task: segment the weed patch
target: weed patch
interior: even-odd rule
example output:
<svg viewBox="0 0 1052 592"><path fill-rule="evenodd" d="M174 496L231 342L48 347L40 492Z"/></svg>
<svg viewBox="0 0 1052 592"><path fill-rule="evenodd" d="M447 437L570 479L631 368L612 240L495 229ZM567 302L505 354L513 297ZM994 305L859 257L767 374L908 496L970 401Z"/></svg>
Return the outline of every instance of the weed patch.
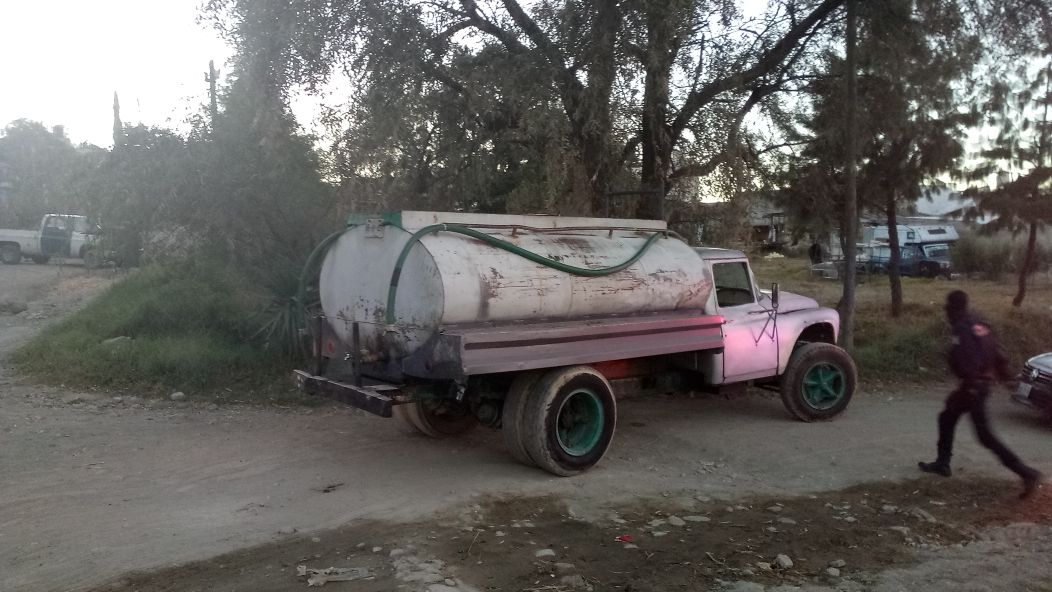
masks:
<svg viewBox="0 0 1052 592"><path fill-rule="evenodd" d="M234 386L260 386L280 379L279 373L288 364L251 339L258 328L253 314L261 308L261 301L236 275L219 266L197 263L144 267L118 283L74 315L50 327L13 354L13 361L25 371L50 382L90 387L158 386L178 390L210 390Z"/></svg>

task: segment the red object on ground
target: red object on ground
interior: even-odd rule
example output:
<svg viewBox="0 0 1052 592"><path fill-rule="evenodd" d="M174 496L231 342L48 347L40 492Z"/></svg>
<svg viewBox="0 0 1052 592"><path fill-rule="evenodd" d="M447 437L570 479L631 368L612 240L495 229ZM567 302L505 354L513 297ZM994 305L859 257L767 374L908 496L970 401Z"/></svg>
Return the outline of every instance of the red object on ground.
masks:
<svg viewBox="0 0 1052 592"><path fill-rule="evenodd" d="M615 538L615 541L625 543L631 543L634 541L634 537L631 535L620 535Z"/></svg>

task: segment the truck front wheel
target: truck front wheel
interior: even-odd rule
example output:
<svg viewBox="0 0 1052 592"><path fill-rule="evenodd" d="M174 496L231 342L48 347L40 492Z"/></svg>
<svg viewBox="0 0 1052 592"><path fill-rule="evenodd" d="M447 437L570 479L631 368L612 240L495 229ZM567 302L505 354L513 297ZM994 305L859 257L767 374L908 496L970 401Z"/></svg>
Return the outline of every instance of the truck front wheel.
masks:
<svg viewBox="0 0 1052 592"><path fill-rule="evenodd" d="M409 426L427 436L434 438L439 438L458 435L466 432L474 428L478 422L468 405L451 400L431 399L425 399L409 403L393 406L393 414Z"/></svg>
<svg viewBox="0 0 1052 592"><path fill-rule="evenodd" d="M795 417L806 422L832 419L846 408L857 386L857 368L849 354L835 345L826 343L807 343L796 349L791 356L781 384L781 396L786 409Z"/></svg>
<svg viewBox="0 0 1052 592"><path fill-rule="evenodd" d="M554 369L547 372L530 388L523 406L523 418L519 426L523 447L531 460L544 470L559 476L572 476L590 468L602 458L612 441L616 422L616 403L609 382L598 372L587 365Z"/></svg>

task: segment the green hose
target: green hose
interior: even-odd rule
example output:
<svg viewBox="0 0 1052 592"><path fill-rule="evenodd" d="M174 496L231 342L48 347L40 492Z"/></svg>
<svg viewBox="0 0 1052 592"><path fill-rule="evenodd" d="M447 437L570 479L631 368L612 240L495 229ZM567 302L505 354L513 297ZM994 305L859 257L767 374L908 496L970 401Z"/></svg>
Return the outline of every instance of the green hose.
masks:
<svg viewBox="0 0 1052 592"><path fill-rule="evenodd" d="M307 307L306 298L307 283L313 275L318 259L324 255L330 246L348 229L344 228L329 235L320 242L310 254L301 272L298 283L296 299L303 312L302 318L306 319L306 311Z"/></svg>
<svg viewBox="0 0 1052 592"><path fill-rule="evenodd" d="M655 241L662 236L663 232L656 232L651 235L636 253L622 263L609 267L594 269L578 267L566 264L527 250L511 243L471 228L463 226L446 224L435 224L423 228L415 232L403 248L398 258L393 272L388 294L385 320L388 325L395 325L395 299L403 265L414 245L424 236L441 231L451 232L466 235L534 262L554 269L575 275L589 277L599 277L613 274L628 268L641 258Z"/></svg>

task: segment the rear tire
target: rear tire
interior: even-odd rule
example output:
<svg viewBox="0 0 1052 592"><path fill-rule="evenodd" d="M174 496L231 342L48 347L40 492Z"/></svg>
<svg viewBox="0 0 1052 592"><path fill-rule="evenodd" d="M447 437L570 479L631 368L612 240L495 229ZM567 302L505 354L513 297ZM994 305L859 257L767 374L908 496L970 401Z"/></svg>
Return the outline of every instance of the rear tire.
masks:
<svg viewBox="0 0 1052 592"><path fill-rule="evenodd" d="M459 435L468 432L476 426L478 421L468 405L450 400L427 399L393 406L393 415L420 433L433 438L441 438Z"/></svg>
<svg viewBox="0 0 1052 592"><path fill-rule="evenodd" d="M514 379L504 400L502 412L501 427L502 438L509 453L519 462L528 466L537 466L527 451L523 437L525 433L523 425L525 413L525 405L530 396L534 386L541 379L542 374L538 372L522 372Z"/></svg>
<svg viewBox="0 0 1052 592"><path fill-rule="evenodd" d="M21 263L22 257L22 253L19 245L15 244L5 244L0 246L0 259L4 264L13 265Z"/></svg>
<svg viewBox="0 0 1052 592"><path fill-rule="evenodd" d="M781 396L786 409L796 418L806 422L828 420L839 414L848 406L857 386L857 369L853 360L847 352L835 345L815 342L802 345L792 353L785 373L782 378Z"/></svg>
<svg viewBox="0 0 1052 592"><path fill-rule="evenodd" d="M591 468L603 457L613 438L616 422L616 404L611 387L603 375L587 365L550 370L530 388L524 406L522 441L529 456L540 468L559 476L571 476Z"/></svg>

